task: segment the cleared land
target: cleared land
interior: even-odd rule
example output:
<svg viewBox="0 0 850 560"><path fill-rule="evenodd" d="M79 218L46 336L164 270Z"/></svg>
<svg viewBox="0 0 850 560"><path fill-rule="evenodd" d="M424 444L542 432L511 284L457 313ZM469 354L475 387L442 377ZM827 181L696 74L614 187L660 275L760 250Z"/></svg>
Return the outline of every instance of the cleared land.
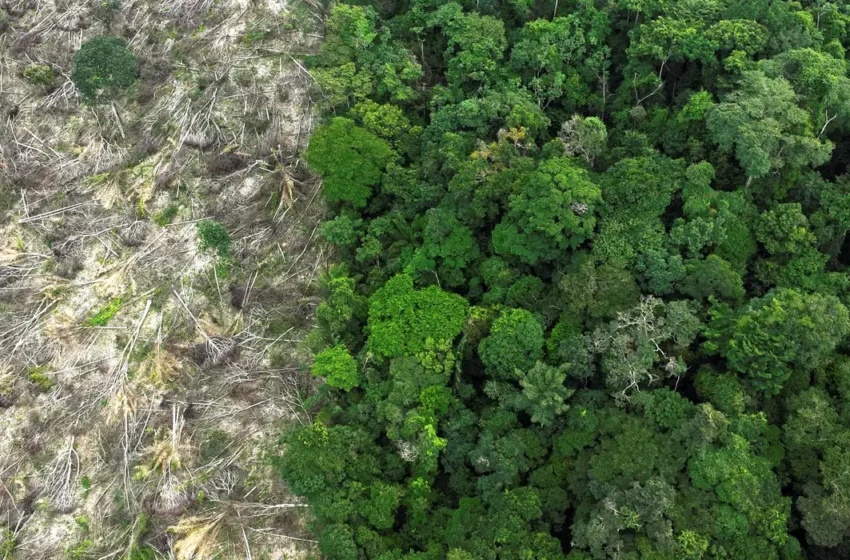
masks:
<svg viewBox="0 0 850 560"><path fill-rule="evenodd" d="M303 527L304 505L287 493L270 463L283 425L310 420L301 402L311 391L308 344L324 255L316 234L322 209L318 183L299 158L314 124L309 76L296 60L313 47L320 16L309 4L291 8L281 2L181 0L115 2L0 0L0 558L33 559L74 558L270 558L304 557L314 546ZM126 95L94 107L82 105L71 79L74 54L88 38L99 35L123 37L139 60L139 81Z"/></svg>

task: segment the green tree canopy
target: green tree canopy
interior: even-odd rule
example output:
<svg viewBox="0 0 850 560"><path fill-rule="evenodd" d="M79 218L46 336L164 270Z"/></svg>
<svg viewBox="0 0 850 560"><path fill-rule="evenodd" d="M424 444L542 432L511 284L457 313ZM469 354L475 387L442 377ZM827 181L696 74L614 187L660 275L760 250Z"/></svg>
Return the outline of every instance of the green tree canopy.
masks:
<svg viewBox="0 0 850 560"><path fill-rule="evenodd" d="M85 103L93 105L113 98L129 88L135 83L138 73L137 60L127 44L122 38L111 36L95 36L84 42L74 57L74 65L71 78Z"/></svg>
<svg viewBox="0 0 850 560"><path fill-rule="evenodd" d="M313 168L323 176L325 195L329 201L349 203L356 208L365 206L368 199L372 193L372 188L380 183L385 168L394 156L393 150L386 141L355 125L352 120L339 117L333 119L330 123L319 128L312 137L306 153L307 160Z"/></svg>
<svg viewBox="0 0 850 560"><path fill-rule="evenodd" d="M544 340L543 336L544 332L541 324L531 313L522 309L509 309L502 312L493 324L490 335L479 343L478 351L485 366L493 376L503 379L516 379L521 376L523 371L531 369L535 362L542 357Z"/></svg>
<svg viewBox="0 0 850 560"><path fill-rule="evenodd" d="M359 384L357 366L356 362L344 346L339 345L327 349L318 354L315 359L312 370L313 375L320 377L324 377L330 386L349 391Z"/></svg>
<svg viewBox="0 0 850 560"><path fill-rule="evenodd" d="M517 183L518 193L511 196L509 209L504 219L493 231L493 243L497 253L515 256L532 266L540 260L551 260L567 248L575 248L589 237L595 226L595 208L601 201L599 188L590 180L586 172L564 157L543 161L535 171Z"/></svg>
<svg viewBox="0 0 850 560"><path fill-rule="evenodd" d="M450 342L461 332L466 316L468 304L462 297L445 292L436 286L430 286L421 290L414 290L413 281L408 275L401 274L392 278L370 298L368 327L369 331L368 348L378 356L393 357L415 354L423 349L428 339L438 342L446 341Z"/></svg>
<svg viewBox="0 0 850 560"><path fill-rule="evenodd" d="M283 438L282 471L292 491L306 498L312 513L310 528L324 557L364 560L804 560L845 558L850 548L850 482L843 466L850 458L850 239L850 183L848 171L850 9L835 0L777 1L760 0L454 1L413 0L401 3L341 2L326 13L323 42L305 63L315 83L310 96L321 114L305 160L324 179L325 211L320 228L332 266L318 278L317 333L306 340L318 353L313 370L327 379L305 403L315 423L291 428Z"/></svg>
<svg viewBox="0 0 850 560"><path fill-rule="evenodd" d="M738 161L749 177L760 177L787 164L795 166L819 165L827 161L832 150L832 143L817 138L808 113L796 104L796 94L786 79L780 77L772 78L759 71L748 71L743 74L739 89L729 94L724 101L711 108L707 116L707 125L713 139L723 151L734 151Z"/></svg>
<svg viewBox="0 0 850 560"><path fill-rule="evenodd" d="M711 310L711 321L709 325L707 349L725 357L730 368L747 376L757 388L770 394L777 394L795 367L811 370L827 357L850 331L850 316L844 305L835 296L808 295L789 289L777 289L760 298L755 298L739 310L732 310L728 305L716 303Z"/></svg>

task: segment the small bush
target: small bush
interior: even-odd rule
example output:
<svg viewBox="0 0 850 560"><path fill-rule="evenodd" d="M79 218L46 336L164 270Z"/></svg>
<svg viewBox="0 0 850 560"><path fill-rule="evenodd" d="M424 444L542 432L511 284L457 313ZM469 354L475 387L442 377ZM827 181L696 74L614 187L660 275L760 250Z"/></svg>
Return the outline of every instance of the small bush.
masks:
<svg viewBox="0 0 850 560"><path fill-rule="evenodd" d="M27 82L32 85L49 86L54 82L55 76L53 69L50 66L41 64L32 64L24 70L23 75Z"/></svg>
<svg viewBox="0 0 850 560"><path fill-rule="evenodd" d="M262 42L267 39L268 35L267 31L259 30L255 30L247 33L242 37L242 43L247 47L252 47Z"/></svg>
<svg viewBox="0 0 850 560"><path fill-rule="evenodd" d="M177 205L172 204L167 207L159 213L154 216L153 220L155 224L161 227L170 224L179 211Z"/></svg>
<svg viewBox="0 0 850 560"><path fill-rule="evenodd" d="M155 560L156 555L153 549L146 545L140 548L132 548L129 554L129 560Z"/></svg>
<svg viewBox="0 0 850 560"><path fill-rule="evenodd" d="M215 429L207 433L206 437L201 446L200 451L200 455L201 459L204 463L208 463L220 458L225 453L232 442L232 438L223 430Z"/></svg>
<svg viewBox="0 0 850 560"><path fill-rule="evenodd" d="M137 59L123 39L110 36L98 36L87 40L76 54L74 60L75 65L71 77L84 102L92 105L104 100L113 98L134 84L137 76Z"/></svg>
<svg viewBox="0 0 850 560"><path fill-rule="evenodd" d="M16 544L14 535L11 530L5 528L0 531L0 558L12 558L12 554L14 551Z"/></svg>
<svg viewBox="0 0 850 560"><path fill-rule="evenodd" d="M29 370L27 376L30 382L37 386L41 391L48 392L55 386L55 381L45 374L46 366L43 365Z"/></svg>
<svg viewBox="0 0 850 560"><path fill-rule="evenodd" d="M227 258L230 253L230 248L231 240L229 234L222 224L212 221L205 220L198 223L197 227L201 250L212 250L221 258Z"/></svg>
<svg viewBox="0 0 850 560"><path fill-rule="evenodd" d="M114 298L103 308L97 313L86 321L85 325L91 327L99 327L106 326L108 323L115 315L119 309L122 303L120 298Z"/></svg>
<svg viewBox="0 0 850 560"><path fill-rule="evenodd" d="M156 556L154 550L147 545L140 545L139 542L148 531L150 521L148 515L144 514L140 514L137 518L133 526L133 531L131 537L132 543L127 556L127 560L155 560Z"/></svg>
<svg viewBox="0 0 850 560"><path fill-rule="evenodd" d="M85 558L88 556L93 545L93 541L86 539L76 546L68 546L65 551L68 559L75 560Z"/></svg>
<svg viewBox="0 0 850 560"><path fill-rule="evenodd" d="M74 520L78 527L86 534L90 532L90 527L88 518L84 516L74 516Z"/></svg>

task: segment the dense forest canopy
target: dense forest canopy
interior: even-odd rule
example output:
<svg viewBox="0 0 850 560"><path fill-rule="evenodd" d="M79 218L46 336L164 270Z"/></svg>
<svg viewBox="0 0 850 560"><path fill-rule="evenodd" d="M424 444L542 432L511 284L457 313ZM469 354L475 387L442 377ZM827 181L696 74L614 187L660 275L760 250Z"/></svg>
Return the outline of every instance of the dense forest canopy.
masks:
<svg viewBox="0 0 850 560"><path fill-rule="evenodd" d="M323 178L330 214L320 229L337 262L324 277L314 372L328 381L315 399L316 422L286 434L279 468L293 491L308 498L322 553L332 560L543 559L703 560L844 559L850 557L850 328L848 280L850 211L850 88L845 50L850 43L850 3L843 0L555 0L366 0L335 5L327 15L325 45L308 64L325 117L305 156Z"/></svg>

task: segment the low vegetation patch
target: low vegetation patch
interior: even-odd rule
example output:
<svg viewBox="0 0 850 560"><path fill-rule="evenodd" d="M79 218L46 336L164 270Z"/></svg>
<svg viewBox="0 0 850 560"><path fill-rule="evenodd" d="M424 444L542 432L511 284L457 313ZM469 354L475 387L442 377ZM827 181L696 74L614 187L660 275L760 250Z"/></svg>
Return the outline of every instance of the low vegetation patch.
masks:
<svg viewBox="0 0 850 560"><path fill-rule="evenodd" d="M197 231L201 249L210 251L216 254L220 259L226 259L230 254L231 238L225 227L220 223L213 221L204 220L197 224Z"/></svg>
<svg viewBox="0 0 850 560"><path fill-rule="evenodd" d="M122 301L120 297L111 299L108 303L85 322L85 325L91 327L101 327L106 326L115 315L121 307Z"/></svg>

